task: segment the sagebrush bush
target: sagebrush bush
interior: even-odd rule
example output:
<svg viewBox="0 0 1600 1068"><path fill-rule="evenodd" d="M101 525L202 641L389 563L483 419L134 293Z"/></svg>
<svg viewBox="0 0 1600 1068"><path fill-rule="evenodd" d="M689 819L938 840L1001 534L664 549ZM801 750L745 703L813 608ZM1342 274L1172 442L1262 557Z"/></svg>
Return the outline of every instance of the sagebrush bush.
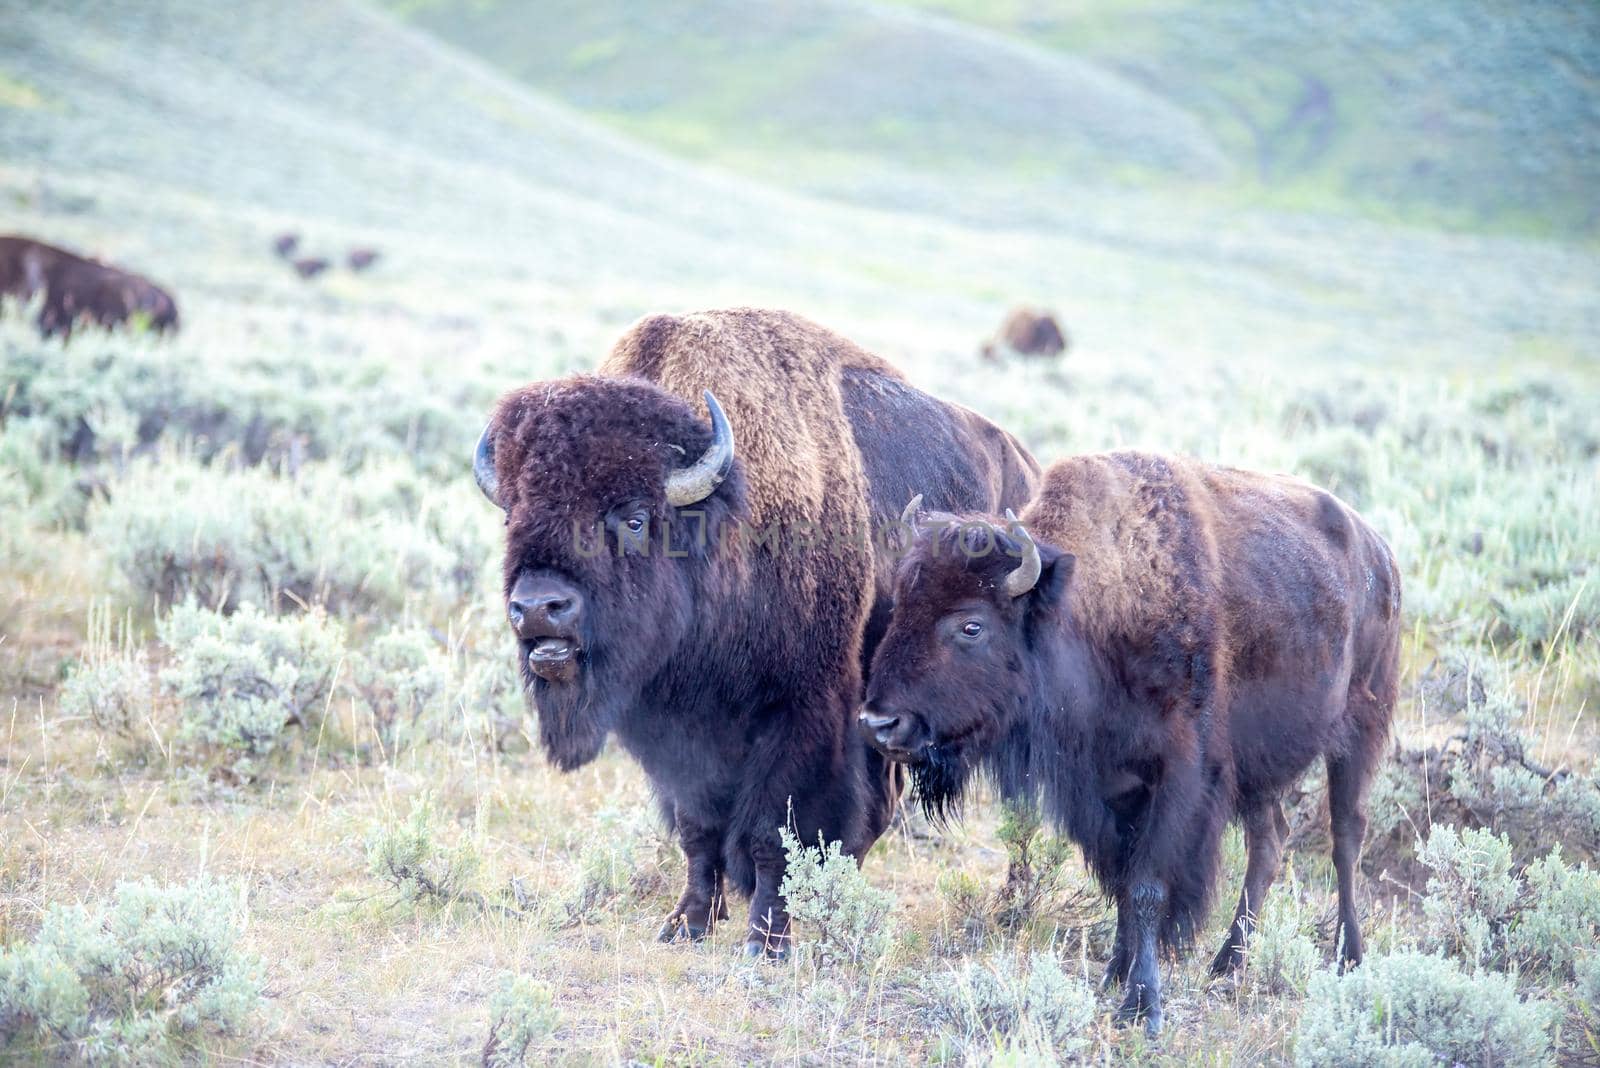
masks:
<svg viewBox="0 0 1600 1068"><path fill-rule="evenodd" d="M351 680L386 747L406 738L429 733L428 728L447 714L454 686L452 667L447 653L427 631L419 627L398 627L379 634L355 660ZM502 674L512 674L502 665Z"/></svg>
<svg viewBox="0 0 1600 1068"><path fill-rule="evenodd" d="M231 616L189 604L177 607L159 624L159 635L170 656L170 665L161 672L161 685L179 701L183 737L235 752L247 761L269 755L284 743L288 728L315 724L331 695L346 652L344 627L318 610L275 618L247 603Z"/></svg>
<svg viewBox="0 0 1600 1068"><path fill-rule="evenodd" d="M369 871L396 890L403 901L415 903L425 900L447 903L468 892L480 866L480 855L475 842L467 836L457 835L453 843L448 842L431 795L425 794L413 800L407 819L397 822L390 821L371 827L366 838L366 852Z"/></svg>
<svg viewBox="0 0 1600 1068"><path fill-rule="evenodd" d="M839 842L809 846L803 844L785 827L780 834L788 865L780 889L792 918L800 928L799 950L818 964L872 965L883 959L894 942L893 895L870 885L853 857L843 853Z"/></svg>
<svg viewBox="0 0 1600 1068"><path fill-rule="evenodd" d="M394 462L347 473L324 465L307 464L293 478L261 468L228 469L219 461L208 466L181 456L167 456L158 463L137 463L112 487L110 499L90 508L89 534L104 547L135 600L171 605L191 598L208 607L223 608L249 601L275 610L319 603L334 611L402 610L411 603L450 609L473 590L493 550L492 527L479 510L462 507L465 488L416 490L414 473Z"/></svg>
<svg viewBox="0 0 1600 1068"><path fill-rule="evenodd" d="M124 736L132 735L149 718L155 686L148 657L143 649L124 648L92 654L76 666L59 690L59 708L63 716L88 718L99 730Z"/></svg>
<svg viewBox="0 0 1600 1068"><path fill-rule="evenodd" d="M78 1058L93 1063L149 1063L171 1060L206 1036L243 1034L262 1002L260 963L237 948L242 908L237 890L205 878L184 885L160 886L147 882L118 884L110 906L52 905L32 942L0 949L0 1051L49 1053L52 1060Z"/></svg>
<svg viewBox="0 0 1600 1068"><path fill-rule="evenodd" d="M1558 848L1529 866L1524 873L1526 883L1525 902L1508 934L1509 953L1525 967L1547 973L1563 981L1574 980L1586 954L1591 954L1600 944L1600 874L1586 865L1567 867Z"/></svg>
<svg viewBox="0 0 1600 1068"><path fill-rule="evenodd" d="M1291 869L1268 896L1249 938L1246 962L1246 977L1253 990L1274 995L1302 994L1322 960L1316 940L1316 927L1319 910L1307 900L1294 873Z"/></svg>
<svg viewBox="0 0 1600 1068"><path fill-rule="evenodd" d="M1520 998L1512 978L1491 972L1465 973L1455 961L1409 949L1386 956L1368 956L1361 966L1341 976L1325 970L1313 976L1295 1037L1295 1061L1299 1068L1341 1068L1356 1064L1386 1068L1418 1068L1435 1065L1501 1066L1549 1063L1553 1009L1541 1000Z"/></svg>
<svg viewBox="0 0 1600 1068"><path fill-rule="evenodd" d="M1069 862L1075 853L1069 841L1045 832L1038 810L1030 806L1007 802L1003 804L996 834L1006 851L1008 862L1006 878L996 896L993 912L996 921L1003 930L1014 931L1059 909L1070 878Z"/></svg>
<svg viewBox="0 0 1600 1068"><path fill-rule="evenodd" d="M935 1020L943 1027L947 1039L971 1058L997 1046L1010 1049L1013 1055L1042 1043L1057 1058L1069 1057L1085 1048L1089 1040L1085 1032L1097 1013L1097 999L1093 988L1081 978L1067 975L1053 955L1038 952L1022 960L1007 952L988 961L966 960L948 974L926 977L922 984Z"/></svg>
<svg viewBox="0 0 1600 1068"><path fill-rule="evenodd" d="M606 809L597 814L595 830L586 834L579 849L577 871L572 882L556 903L554 921L558 927L567 927L594 921L641 877L643 857L649 850L652 837L651 816L645 811L626 812L616 809Z"/></svg>
<svg viewBox="0 0 1600 1068"><path fill-rule="evenodd" d="M1485 963L1501 954L1506 930L1517 906L1522 885L1514 873L1510 843L1504 837L1485 830L1469 829L1460 832L1448 826L1434 826L1418 857L1430 870L1423 910L1427 923L1425 938L1430 945L1475 964Z"/></svg>
<svg viewBox="0 0 1600 1068"><path fill-rule="evenodd" d="M559 1025L560 1019L550 987L528 976L509 973L503 976L490 1003L490 1030L482 1054L482 1063L488 1068L504 1068L542 1062L544 1057L533 1058L537 1048Z"/></svg>

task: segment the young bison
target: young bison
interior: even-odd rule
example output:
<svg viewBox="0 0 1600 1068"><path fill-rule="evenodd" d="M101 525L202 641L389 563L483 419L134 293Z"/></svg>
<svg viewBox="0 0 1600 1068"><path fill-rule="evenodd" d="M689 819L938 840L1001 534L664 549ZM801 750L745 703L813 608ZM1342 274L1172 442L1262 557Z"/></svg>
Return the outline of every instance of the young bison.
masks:
<svg viewBox="0 0 1600 1068"><path fill-rule="evenodd" d="M860 723L886 757L909 764L924 805L938 815L957 802L971 771L983 770L1008 798L1038 804L1077 845L1118 912L1117 939L1105 979L1129 984L1117 1017L1161 1027L1158 951L1181 952L1208 912L1224 823L1236 816L1244 826L1248 868L1232 927L1211 968L1221 974L1240 963L1252 922L1279 867L1287 827L1278 799L1319 755L1326 761L1339 905L1338 944L1345 966L1362 958L1353 880L1364 831L1363 793L1387 735L1397 687L1400 583L1389 547L1349 507L1303 482L1134 451L1071 458L1051 466L1022 523L946 515L924 521L896 576L894 615L874 658Z"/></svg>

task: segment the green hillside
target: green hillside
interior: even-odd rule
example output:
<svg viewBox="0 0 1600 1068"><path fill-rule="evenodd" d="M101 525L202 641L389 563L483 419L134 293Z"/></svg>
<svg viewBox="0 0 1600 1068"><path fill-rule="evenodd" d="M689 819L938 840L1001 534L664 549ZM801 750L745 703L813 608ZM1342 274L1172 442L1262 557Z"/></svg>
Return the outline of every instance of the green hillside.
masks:
<svg viewBox="0 0 1600 1068"><path fill-rule="evenodd" d="M758 5L722 0L655 5L567 0L393 0L417 23L618 127L688 156L842 196L899 206L928 204L981 216L1038 219L1072 211L1070 197L1088 188L1136 183L1178 186L1188 194L1362 213L1449 226L1592 237L1600 230L1600 8L1592 4L1303 4L1282 0L997 3L945 0ZM930 178L964 183L960 203L939 198Z"/></svg>

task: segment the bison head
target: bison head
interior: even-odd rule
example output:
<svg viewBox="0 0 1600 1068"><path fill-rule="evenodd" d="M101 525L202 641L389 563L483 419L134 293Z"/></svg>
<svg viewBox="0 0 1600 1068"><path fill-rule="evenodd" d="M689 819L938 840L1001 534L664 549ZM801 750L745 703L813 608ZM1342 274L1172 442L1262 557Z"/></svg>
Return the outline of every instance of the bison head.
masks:
<svg viewBox="0 0 1600 1068"><path fill-rule="evenodd" d="M1051 621L1058 613L1075 558L1048 545L1038 545L1009 512L1003 525L984 518L934 514L914 524L915 536L896 573L892 622L873 657L866 697L858 722L869 740L885 757L909 765L921 800L930 815L939 815L958 801L969 774L1020 722L1035 692L1034 671Z"/></svg>
<svg viewBox="0 0 1600 1068"><path fill-rule="evenodd" d="M504 573L507 618L517 639L524 688L538 717L542 744L552 761L568 771L596 757L624 709L649 701L649 683L669 671L693 675L696 629L711 625L705 605L716 601L710 564L722 530L743 508L743 484L734 463L733 433L715 398L706 393L709 426L681 399L642 380L580 376L518 390L503 399L481 438L473 465L481 489L506 512L507 544Z"/></svg>

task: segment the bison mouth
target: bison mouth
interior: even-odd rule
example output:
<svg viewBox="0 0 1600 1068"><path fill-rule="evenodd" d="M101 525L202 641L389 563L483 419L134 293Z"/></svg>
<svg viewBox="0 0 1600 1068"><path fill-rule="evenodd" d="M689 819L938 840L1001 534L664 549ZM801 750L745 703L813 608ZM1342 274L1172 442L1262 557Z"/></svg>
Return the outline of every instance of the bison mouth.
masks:
<svg viewBox="0 0 1600 1068"><path fill-rule="evenodd" d="M559 636L545 636L523 642L528 666L531 673L548 682L557 683L571 683L577 678L580 650L577 642L571 638Z"/></svg>

